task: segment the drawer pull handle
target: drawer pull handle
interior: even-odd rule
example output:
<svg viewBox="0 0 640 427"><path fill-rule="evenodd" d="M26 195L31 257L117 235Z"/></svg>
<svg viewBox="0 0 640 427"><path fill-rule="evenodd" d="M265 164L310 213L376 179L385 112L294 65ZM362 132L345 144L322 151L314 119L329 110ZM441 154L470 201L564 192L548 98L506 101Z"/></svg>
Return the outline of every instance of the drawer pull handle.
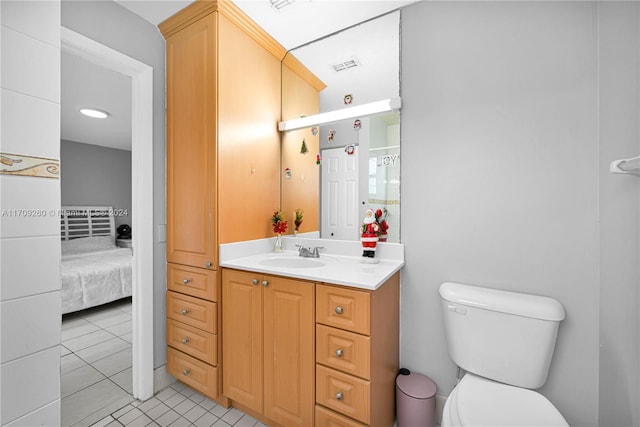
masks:
<svg viewBox="0 0 640 427"><path fill-rule="evenodd" d="M184 278L183 280L183 284L185 285L189 285L187 284L191 283L192 280L189 278Z"/></svg>
<svg viewBox="0 0 640 427"><path fill-rule="evenodd" d="M185 308L182 309L182 314L185 315L187 315L189 313L189 309Z"/></svg>
<svg viewBox="0 0 640 427"><path fill-rule="evenodd" d="M338 313L336 314L341 315L343 312L343 307L339 306L338 305L335 309L335 313Z"/></svg>
<svg viewBox="0 0 640 427"><path fill-rule="evenodd" d="M258 279L253 279L252 282L253 285L258 285L259 281Z"/></svg>
<svg viewBox="0 0 640 427"><path fill-rule="evenodd" d="M341 357L343 356L343 351L342 349L338 349L335 351L335 355L340 358Z"/></svg>
<svg viewBox="0 0 640 427"><path fill-rule="evenodd" d="M211 263L213 262L206 262L205 265L206 268L211 268L213 264Z"/></svg>
<svg viewBox="0 0 640 427"><path fill-rule="evenodd" d="M338 392L337 394L336 392L335 398L340 401L342 401L344 397L342 392Z"/></svg>
<svg viewBox="0 0 640 427"><path fill-rule="evenodd" d="M263 280L262 283L263 286L266 287L268 286L269 282L267 280Z"/></svg>
<svg viewBox="0 0 640 427"><path fill-rule="evenodd" d="M186 344L185 345L189 343L190 341L191 340L187 337L186 337L182 339L182 344Z"/></svg>
<svg viewBox="0 0 640 427"><path fill-rule="evenodd" d="M184 369L183 371L183 375L185 375L185 376L189 374L190 372L190 370L188 369Z"/></svg>

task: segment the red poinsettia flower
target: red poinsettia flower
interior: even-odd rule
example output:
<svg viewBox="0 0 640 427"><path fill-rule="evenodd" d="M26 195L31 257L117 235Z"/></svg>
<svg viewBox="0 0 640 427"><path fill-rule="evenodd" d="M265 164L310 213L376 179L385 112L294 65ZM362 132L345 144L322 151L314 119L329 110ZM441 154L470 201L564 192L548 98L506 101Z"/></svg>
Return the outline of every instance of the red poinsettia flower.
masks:
<svg viewBox="0 0 640 427"><path fill-rule="evenodd" d="M272 224L274 232L274 233L279 234L284 234L286 231L287 227L287 223L288 222L284 221L284 216L281 210L275 210L273 215L272 218Z"/></svg>

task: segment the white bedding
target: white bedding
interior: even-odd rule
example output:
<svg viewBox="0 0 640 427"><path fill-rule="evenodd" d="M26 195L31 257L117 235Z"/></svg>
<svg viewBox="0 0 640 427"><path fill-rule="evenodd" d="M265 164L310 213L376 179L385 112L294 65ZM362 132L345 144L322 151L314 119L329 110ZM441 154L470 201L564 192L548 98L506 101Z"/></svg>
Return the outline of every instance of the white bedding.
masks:
<svg viewBox="0 0 640 427"><path fill-rule="evenodd" d="M61 270L62 284L62 314L67 313L99 305L132 295L132 248L118 248L101 241L80 243L75 240L63 243ZM72 243L73 247L65 247L64 243Z"/></svg>

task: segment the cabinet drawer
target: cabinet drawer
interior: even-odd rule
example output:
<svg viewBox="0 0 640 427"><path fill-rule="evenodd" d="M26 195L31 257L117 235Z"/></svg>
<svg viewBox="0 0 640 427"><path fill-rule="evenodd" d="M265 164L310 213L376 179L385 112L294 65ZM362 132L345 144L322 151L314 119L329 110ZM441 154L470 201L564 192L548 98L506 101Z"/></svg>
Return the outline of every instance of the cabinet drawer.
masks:
<svg viewBox="0 0 640 427"><path fill-rule="evenodd" d="M218 301L218 294L216 272L198 268L168 263L167 266L167 289L211 301Z"/></svg>
<svg viewBox="0 0 640 427"><path fill-rule="evenodd" d="M341 371L350 374L369 380L370 378L370 337L318 324L316 327L316 362Z"/></svg>
<svg viewBox="0 0 640 427"><path fill-rule="evenodd" d="M366 427L365 425L320 406L316 404L315 411L315 427Z"/></svg>
<svg viewBox="0 0 640 427"><path fill-rule="evenodd" d="M316 321L323 324L367 335L370 335L370 293L340 287L321 285L316 286Z"/></svg>
<svg viewBox="0 0 640 427"><path fill-rule="evenodd" d="M216 398L218 394L218 368L214 367L170 347L167 349L167 369L168 373L174 376L179 380L209 397Z"/></svg>
<svg viewBox="0 0 640 427"><path fill-rule="evenodd" d="M217 340L218 336L171 319L167 319L167 344L181 351L212 365L217 365Z"/></svg>
<svg viewBox="0 0 640 427"><path fill-rule="evenodd" d="M369 381L354 377L320 365L316 365L316 402L328 408L367 424L370 424L370 385Z"/></svg>
<svg viewBox="0 0 640 427"><path fill-rule="evenodd" d="M167 290L167 299L166 308L168 317L191 326L198 328L213 334L217 334L217 320L216 303L207 301Z"/></svg>

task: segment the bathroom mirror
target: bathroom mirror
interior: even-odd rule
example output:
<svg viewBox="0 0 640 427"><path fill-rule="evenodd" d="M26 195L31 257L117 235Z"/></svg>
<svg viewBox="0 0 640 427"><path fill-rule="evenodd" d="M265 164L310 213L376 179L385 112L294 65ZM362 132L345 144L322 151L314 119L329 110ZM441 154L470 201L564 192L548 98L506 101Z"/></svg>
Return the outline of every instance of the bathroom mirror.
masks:
<svg viewBox="0 0 640 427"><path fill-rule="evenodd" d="M282 147L282 208L292 224L294 209L304 209L304 219L299 232L319 231L320 238L347 240L360 239L360 226L367 209L382 209L389 225L387 242L400 242L400 112L392 112L383 114L350 119L321 126L283 132ZM399 98L400 12L395 11L292 50L283 63L282 119L287 120L393 98ZM320 79L318 85L301 84L298 77L291 71L297 60Z"/></svg>

